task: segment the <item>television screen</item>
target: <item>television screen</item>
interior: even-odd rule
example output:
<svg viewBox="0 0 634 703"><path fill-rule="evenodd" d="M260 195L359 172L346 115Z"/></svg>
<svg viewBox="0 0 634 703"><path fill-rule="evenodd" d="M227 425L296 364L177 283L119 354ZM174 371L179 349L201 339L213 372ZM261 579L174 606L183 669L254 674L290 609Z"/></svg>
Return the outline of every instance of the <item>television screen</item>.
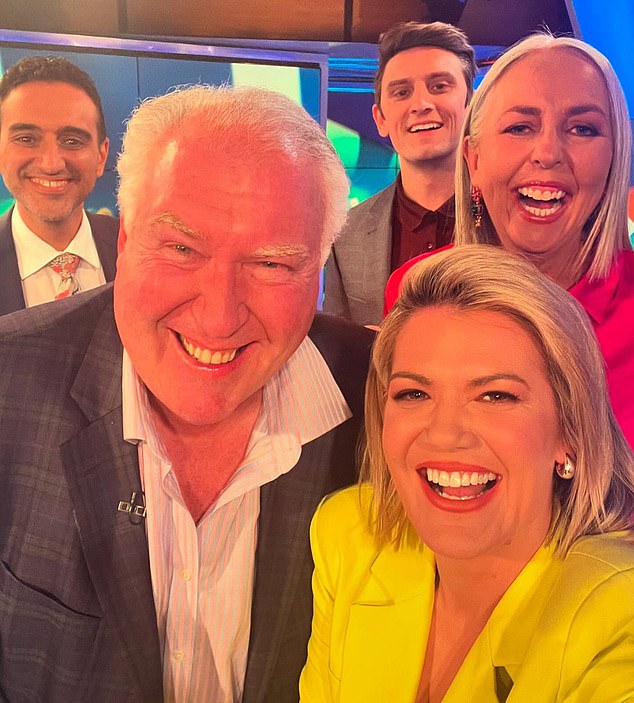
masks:
<svg viewBox="0 0 634 703"><path fill-rule="evenodd" d="M116 214L116 157L120 150L125 121L135 106L145 98L164 93L176 85L201 83L238 85L255 85L279 91L303 105L308 112L325 127L326 123L327 54L254 46L230 46L219 44L92 37L0 30L0 72L29 55L55 55L65 57L87 72L93 78L102 99L110 145L110 151L105 173L97 182L95 189L86 202L87 209ZM14 201L0 181L0 214L8 209Z"/></svg>

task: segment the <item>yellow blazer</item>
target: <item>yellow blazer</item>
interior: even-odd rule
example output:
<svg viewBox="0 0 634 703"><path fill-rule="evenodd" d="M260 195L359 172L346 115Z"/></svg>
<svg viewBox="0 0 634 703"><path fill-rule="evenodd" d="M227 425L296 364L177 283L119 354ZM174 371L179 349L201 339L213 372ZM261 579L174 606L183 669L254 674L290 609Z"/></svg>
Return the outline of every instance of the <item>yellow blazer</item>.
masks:
<svg viewBox="0 0 634 703"><path fill-rule="evenodd" d="M634 701L634 546L622 532L579 539L565 559L556 558L548 546L540 549L506 592L463 663L443 701L447 703L562 703L622 703ZM308 659L300 679L301 703L413 703L423 663L434 595L435 557L427 547L377 548L367 526L371 488L351 487L326 499L317 510L311 526L311 540L315 565L313 580L314 604L313 628L308 648ZM506 679L506 696L502 685L496 694L496 679ZM508 676L513 685L508 693Z"/></svg>

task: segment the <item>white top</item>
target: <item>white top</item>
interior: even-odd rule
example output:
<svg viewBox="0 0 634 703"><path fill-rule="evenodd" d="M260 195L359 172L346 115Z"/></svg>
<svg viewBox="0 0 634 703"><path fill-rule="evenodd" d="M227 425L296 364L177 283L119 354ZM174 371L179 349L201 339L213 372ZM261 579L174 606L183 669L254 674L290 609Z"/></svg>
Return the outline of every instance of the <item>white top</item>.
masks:
<svg viewBox="0 0 634 703"><path fill-rule="evenodd" d="M59 286L59 275L48 267L48 263L63 252L57 250L37 236L24 222L16 205L12 210L11 224L25 304L29 307L54 300ZM88 290L104 284L106 280L93 237L89 221L84 210L79 230L64 251L79 256L80 261L74 277L79 286L80 291Z"/></svg>
<svg viewBox="0 0 634 703"><path fill-rule="evenodd" d="M146 529L148 538L151 574L163 663L164 703L211 701L215 703L238 703L242 698L249 640L254 569L260 501L260 486L291 470L299 459L302 445L326 433L352 416L351 412L324 359L310 339L306 338L286 364L264 387L262 408L242 463L217 500L196 526L183 501L176 478L153 427L145 387L136 375L126 351L123 360L123 430L125 440L138 444L140 469L147 509Z"/></svg>

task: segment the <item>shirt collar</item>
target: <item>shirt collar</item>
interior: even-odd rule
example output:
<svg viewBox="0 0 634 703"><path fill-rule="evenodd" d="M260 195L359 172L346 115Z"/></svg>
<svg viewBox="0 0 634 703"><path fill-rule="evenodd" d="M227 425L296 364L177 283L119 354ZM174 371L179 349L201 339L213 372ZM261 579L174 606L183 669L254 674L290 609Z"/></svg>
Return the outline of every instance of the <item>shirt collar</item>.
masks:
<svg viewBox="0 0 634 703"><path fill-rule="evenodd" d="M394 205L399 219L410 231L414 231L423 224L424 217L431 212L435 212L447 218L455 219L455 204L453 195L446 201L435 211L431 211L409 198L405 193L402 182L401 174L399 173L396 182L395 198Z"/></svg>
<svg viewBox="0 0 634 703"><path fill-rule="evenodd" d="M619 284L622 278L625 258L622 251L605 278L590 280L587 274L577 283L570 288L568 292L577 300L596 323L601 323L608 312L616 295Z"/></svg>
<svg viewBox="0 0 634 703"><path fill-rule="evenodd" d="M61 253L39 237L24 223L17 206L13 208L11 218L12 234L15 245L20 275L22 280L44 267L54 258ZM64 251L76 255L96 269L100 268L99 256L93 238L89 221L84 210L80 226L75 236Z"/></svg>
<svg viewBox="0 0 634 703"><path fill-rule="evenodd" d="M353 416L325 360L310 338L306 337L288 361L264 386L262 408L251 437L244 461L225 488L216 503L216 507L234 497L245 481L244 474L249 472L252 466L257 466L259 486L291 470L299 458L302 446L326 433ZM155 453L169 463L158 437L153 429L146 388L136 373L128 354L124 348L122 372L123 434L126 441L136 443L146 441ZM260 461L263 454L267 454L267 462Z"/></svg>
<svg viewBox="0 0 634 703"><path fill-rule="evenodd" d="M351 412L324 358L310 338L306 337L298 348L286 363L264 387L264 407L268 413L270 432L278 436L293 435L303 445L323 435L352 416Z"/></svg>

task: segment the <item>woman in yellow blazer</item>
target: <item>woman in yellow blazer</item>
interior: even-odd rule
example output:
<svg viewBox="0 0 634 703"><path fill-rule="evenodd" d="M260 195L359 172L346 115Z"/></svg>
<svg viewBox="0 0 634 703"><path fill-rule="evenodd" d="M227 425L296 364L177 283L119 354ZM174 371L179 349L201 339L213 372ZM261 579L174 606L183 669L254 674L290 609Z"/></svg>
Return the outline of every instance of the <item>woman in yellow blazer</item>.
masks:
<svg viewBox="0 0 634 703"><path fill-rule="evenodd" d="M313 629L299 689L302 703L480 703L517 702L620 703L634 699L634 458L610 411L600 353L583 310L563 290L537 273L532 265L497 248L476 245L440 253L416 265L407 276L399 301L384 323L375 344L366 397L366 445L363 465L364 483L324 500L310 528L315 565Z"/></svg>

